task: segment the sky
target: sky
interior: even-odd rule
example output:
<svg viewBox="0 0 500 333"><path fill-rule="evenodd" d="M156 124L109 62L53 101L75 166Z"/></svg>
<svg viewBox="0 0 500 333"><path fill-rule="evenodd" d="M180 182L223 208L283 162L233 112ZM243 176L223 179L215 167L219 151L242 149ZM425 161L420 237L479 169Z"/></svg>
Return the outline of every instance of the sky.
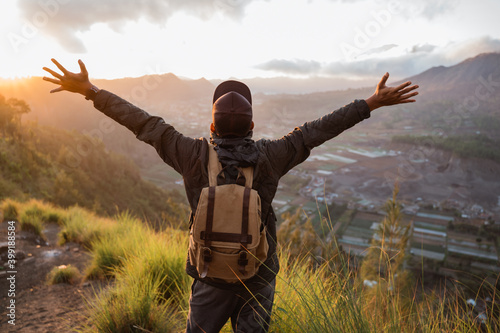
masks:
<svg viewBox="0 0 500 333"><path fill-rule="evenodd" d="M54 57L71 71L80 71L76 60L81 59L86 65L91 77L109 79L171 72L178 76L194 79L202 78L217 79L288 76L297 78L324 77L357 79L378 78L387 71L395 78L402 79L439 65L449 66L483 52L500 52L500 0L208 0L85 0L1 0L0 5L0 77L9 78L45 75L42 66L56 68L49 60Z"/></svg>

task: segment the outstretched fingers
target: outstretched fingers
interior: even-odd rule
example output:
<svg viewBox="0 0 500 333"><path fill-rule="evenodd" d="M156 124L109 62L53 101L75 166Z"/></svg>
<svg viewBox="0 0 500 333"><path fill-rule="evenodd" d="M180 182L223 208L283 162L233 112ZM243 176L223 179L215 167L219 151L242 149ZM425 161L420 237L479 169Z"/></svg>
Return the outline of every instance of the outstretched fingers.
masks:
<svg viewBox="0 0 500 333"><path fill-rule="evenodd" d="M405 82L396 87L395 88L396 91L398 91L402 90L410 85L411 85L411 81L406 81L408 82Z"/></svg>
<svg viewBox="0 0 500 333"><path fill-rule="evenodd" d="M385 86L387 81L389 77L389 73L387 71L383 76L378 84L379 90L380 88Z"/></svg>
<svg viewBox="0 0 500 333"><path fill-rule="evenodd" d="M404 99L406 100L402 100L397 103L397 104L412 103L417 101L414 99Z"/></svg>
<svg viewBox="0 0 500 333"><path fill-rule="evenodd" d="M84 64L81 60L77 60L81 71L80 73L74 73L69 71L56 60L53 57L51 60L63 74L57 73L57 72L46 67L42 68L54 77L43 77L43 80L50 82L60 86L50 91L52 93L63 91L67 91L75 93L85 94L87 90L93 87L88 78L88 73L86 68Z"/></svg>
<svg viewBox="0 0 500 333"><path fill-rule="evenodd" d="M52 58L51 60L63 73L64 74L68 74L68 72L56 59Z"/></svg>
<svg viewBox="0 0 500 333"><path fill-rule="evenodd" d="M45 81L52 82L50 83L59 84L60 86L61 82L62 81L54 79L49 77L45 77L44 75L43 80Z"/></svg>
<svg viewBox="0 0 500 333"><path fill-rule="evenodd" d="M53 93L65 90L62 86L62 82L59 80L54 79L49 77L45 77L44 75L43 80L46 81L56 84L56 85L60 85L59 87L51 90L50 93Z"/></svg>
<svg viewBox="0 0 500 333"><path fill-rule="evenodd" d="M62 86L59 87L51 90L50 93L54 93L59 92L65 90Z"/></svg>
<svg viewBox="0 0 500 333"><path fill-rule="evenodd" d="M418 92L414 92L412 93L405 94L401 96L399 97L404 100L417 95L419 94Z"/></svg>
<svg viewBox="0 0 500 333"><path fill-rule="evenodd" d="M78 61L80 68L82 74L87 75L88 75L87 69L86 69L85 65L82 60L78 60Z"/></svg>
<svg viewBox="0 0 500 333"><path fill-rule="evenodd" d="M399 89L397 90L401 96L402 95L407 94L407 93L416 89L420 87L417 85L412 85L414 86L404 88L404 89L399 90Z"/></svg>
<svg viewBox="0 0 500 333"><path fill-rule="evenodd" d="M416 100L411 98L419 94L415 90L420 87L417 85L412 85L411 81L407 81L398 85L394 87L386 86L387 81L389 77L389 73L387 71L383 76L378 84L376 89L373 95L366 100L371 112L372 111L377 108L390 105L396 105L402 103L410 103Z"/></svg>
<svg viewBox="0 0 500 333"><path fill-rule="evenodd" d="M56 72L46 67L41 68L46 71L55 77L61 80L62 78L62 76Z"/></svg>
<svg viewBox="0 0 500 333"><path fill-rule="evenodd" d="M395 104L407 103L411 103L417 101L414 99L409 99L412 97L418 95L418 92L412 92L414 93L409 93L405 95L401 95L398 99Z"/></svg>

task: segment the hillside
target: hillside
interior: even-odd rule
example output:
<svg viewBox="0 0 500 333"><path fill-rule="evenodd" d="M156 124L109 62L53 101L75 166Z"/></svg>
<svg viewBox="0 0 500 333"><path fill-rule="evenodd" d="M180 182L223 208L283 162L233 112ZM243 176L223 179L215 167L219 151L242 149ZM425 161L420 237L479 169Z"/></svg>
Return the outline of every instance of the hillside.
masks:
<svg viewBox="0 0 500 333"><path fill-rule="evenodd" d="M454 91L458 93L474 94L476 86L481 83L481 76L486 82L488 77L497 78L500 76L500 53L483 53L471 58L469 58L453 66L448 67L440 66L431 68L424 72L408 79L420 83L425 92L438 91L445 92Z"/></svg>
<svg viewBox="0 0 500 333"><path fill-rule="evenodd" d="M167 201L182 202L184 198L177 192L169 192L161 189L141 178L138 168L127 157L108 151L100 141L73 131L71 132L30 123L22 126L19 132L13 136L0 136L0 199L11 198L22 200L39 199L65 207L76 205L90 209L100 214L113 215L120 211L128 210L136 216L153 221L160 221L164 216L172 213L172 206L168 205Z"/></svg>

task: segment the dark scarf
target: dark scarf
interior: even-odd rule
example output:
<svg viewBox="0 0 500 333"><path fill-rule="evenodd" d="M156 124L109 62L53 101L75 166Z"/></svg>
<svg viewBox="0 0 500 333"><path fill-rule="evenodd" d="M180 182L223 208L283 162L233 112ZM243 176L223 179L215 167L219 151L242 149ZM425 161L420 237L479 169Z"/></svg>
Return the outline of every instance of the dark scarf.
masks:
<svg viewBox="0 0 500 333"><path fill-rule="evenodd" d="M246 137L226 138L218 137L215 133L211 133L210 141L215 147L218 154L219 160L223 166L229 165L243 167L247 167L256 165L259 156L259 152L255 143L251 138L253 133L251 130Z"/></svg>

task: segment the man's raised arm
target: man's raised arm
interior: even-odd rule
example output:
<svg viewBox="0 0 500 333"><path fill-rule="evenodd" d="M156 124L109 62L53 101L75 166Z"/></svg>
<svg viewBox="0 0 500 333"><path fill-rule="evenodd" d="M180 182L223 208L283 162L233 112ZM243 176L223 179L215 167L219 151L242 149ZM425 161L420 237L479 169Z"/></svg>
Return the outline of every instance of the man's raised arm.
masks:
<svg viewBox="0 0 500 333"><path fill-rule="evenodd" d="M326 115L318 119L307 122L280 139L272 141L267 147L271 156L275 156L275 163L274 168L283 175L292 168L305 160L309 155L311 149L340 134L347 129L370 117L371 111L384 106L416 102L412 97L418 94L417 89L418 85L411 86L411 82L408 81L395 87L385 86L390 73L385 73L378 84L373 94L368 98L364 100L357 100Z"/></svg>
<svg viewBox="0 0 500 333"><path fill-rule="evenodd" d="M62 75L44 66L43 69L53 75L54 78L47 77L43 77L43 80L59 85L59 87L50 91L52 93L63 91L67 91L83 95L89 100L93 101L95 107L109 117L126 127L134 133L138 139L147 143L153 146L163 160L181 174L184 174L196 161L197 152L201 149L201 140L196 140L185 136L175 130L174 127L166 123L162 118L150 115L146 112L121 98L105 90L100 90L90 82L87 70L83 62L79 59L81 73L73 73L68 71L54 59L50 59L57 66L62 73Z"/></svg>

